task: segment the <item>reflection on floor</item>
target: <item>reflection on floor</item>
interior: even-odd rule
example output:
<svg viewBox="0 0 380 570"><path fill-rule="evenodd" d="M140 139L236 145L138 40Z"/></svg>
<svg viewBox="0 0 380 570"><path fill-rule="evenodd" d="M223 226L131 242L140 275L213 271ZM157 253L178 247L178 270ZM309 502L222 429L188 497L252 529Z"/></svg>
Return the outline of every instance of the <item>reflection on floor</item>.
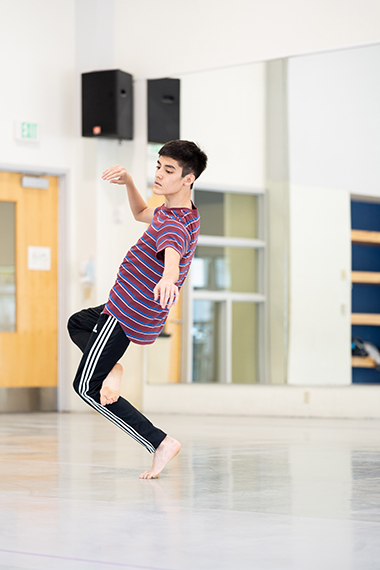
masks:
<svg viewBox="0 0 380 570"><path fill-rule="evenodd" d="M0 569L108 570L117 568L155 570L251 569L264 570L363 570L380 569L380 421L369 421L284 419L237 417L155 416L151 418L155 424L182 441L183 449L158 480L140 481L137 475L150 466L152 456L102 417L91 412L87 414L0 415L1 454L0 459Z"/></svg>

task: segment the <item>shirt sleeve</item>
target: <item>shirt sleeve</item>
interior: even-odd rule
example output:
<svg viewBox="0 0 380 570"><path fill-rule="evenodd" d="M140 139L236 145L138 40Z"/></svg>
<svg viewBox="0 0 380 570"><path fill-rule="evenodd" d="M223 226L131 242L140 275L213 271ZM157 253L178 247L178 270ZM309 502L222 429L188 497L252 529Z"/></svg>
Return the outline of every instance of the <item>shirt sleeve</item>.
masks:
<svg viewBox="0 0 380 570"><path fill-rule="evenodd" d="M179 253L181 259L184 257L190 246L190 237L184 226L179 222L172 220L167 220L162 226L159 231L156 242L157 248L157 259L163 261L164 257L164 250L169 247L172 248Z"/></svg>

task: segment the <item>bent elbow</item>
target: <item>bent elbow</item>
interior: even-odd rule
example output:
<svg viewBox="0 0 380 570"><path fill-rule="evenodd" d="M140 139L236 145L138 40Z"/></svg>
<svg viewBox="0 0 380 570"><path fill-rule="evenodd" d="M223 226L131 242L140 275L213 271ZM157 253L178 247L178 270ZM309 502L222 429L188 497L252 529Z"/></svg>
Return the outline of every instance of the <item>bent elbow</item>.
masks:
<svg viewBox="0 0 380 570"><path fill-rule="evenodd" d="M140 212L134 216L135 220L139 222L145 222L145 220L143 212Z"/></svg>

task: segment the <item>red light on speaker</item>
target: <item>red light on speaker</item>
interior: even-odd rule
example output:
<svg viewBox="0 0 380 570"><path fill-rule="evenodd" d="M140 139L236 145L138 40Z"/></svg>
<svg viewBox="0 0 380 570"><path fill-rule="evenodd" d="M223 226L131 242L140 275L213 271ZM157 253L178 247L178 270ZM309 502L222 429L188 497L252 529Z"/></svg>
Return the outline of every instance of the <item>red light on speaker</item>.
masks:
<svg viewBox="0 0 380 570"><path fill-rule="evenodd" d="M93 133L94 135L98 135L101 134L101 127L99 126L94 126L93 129Z"/></svg>

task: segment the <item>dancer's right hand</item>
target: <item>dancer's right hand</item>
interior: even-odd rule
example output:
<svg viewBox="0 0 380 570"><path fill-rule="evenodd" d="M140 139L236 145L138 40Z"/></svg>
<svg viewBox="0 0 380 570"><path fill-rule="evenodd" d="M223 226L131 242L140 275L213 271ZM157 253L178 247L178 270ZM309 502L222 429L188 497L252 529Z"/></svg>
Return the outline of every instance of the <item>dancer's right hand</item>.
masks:
<svg viewBox="0 0 380 570"><path fill-rule="evenodd" d="M102 179L111 183L119 184L123 185L128 183L131 179L130 175L125 168L119 165L116 165L104 171L102 175Z"/></svg>

